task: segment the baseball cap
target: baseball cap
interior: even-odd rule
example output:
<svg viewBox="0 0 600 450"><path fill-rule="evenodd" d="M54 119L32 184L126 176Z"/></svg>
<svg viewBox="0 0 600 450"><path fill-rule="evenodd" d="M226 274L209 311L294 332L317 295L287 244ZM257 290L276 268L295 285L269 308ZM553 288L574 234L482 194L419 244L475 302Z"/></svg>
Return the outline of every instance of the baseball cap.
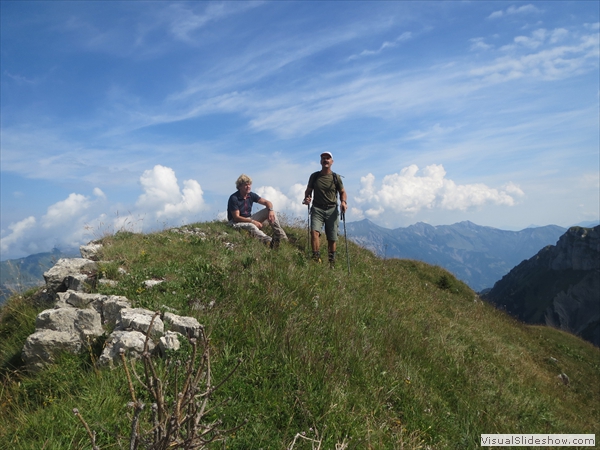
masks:
<svg viewBox="0 0 600 450"><path fill-rule="evenodd" d="M332 160L333 158L333 157L332 153L328 152L324 152L319 156L328 155Z"/></svg>

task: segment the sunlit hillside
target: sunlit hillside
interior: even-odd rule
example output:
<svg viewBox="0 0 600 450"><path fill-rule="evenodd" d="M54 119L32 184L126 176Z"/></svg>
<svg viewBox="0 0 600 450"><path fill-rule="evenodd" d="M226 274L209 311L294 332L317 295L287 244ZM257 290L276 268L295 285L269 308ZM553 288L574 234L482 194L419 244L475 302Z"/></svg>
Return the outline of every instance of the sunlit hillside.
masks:
<svg viewBox="0 0 600 450"><path fill-rule="evenodd" d="M286 227L290 240L275 251L219 222L191 224L185 233L171 230L150 234L119 233L104 238L100 277L118 280L117 286L97 285L103 293L127 296L136 306L194 316L204 325L209 336L214 383L225 381L212 398L211 420L221 419L223 430L243 426L208 448L249 449L419 449L479 449L481 433L596 433L600 428L600 350L574 336L546 327L524 325L480 300L474 292L443 269L411 260L383 260L352 243L339 242L337 267L313 263L307 255L307 230L300 225ZM0 310L0 449L91 449L88 433L72 411L76 407L95 433L99 449L128 448L132 416L127 378L122 368L97 370L92 364L101 349L101 343L92 344L82 356L66 358L34 376L23 372L20 351L27 336L34 331L36 314L51 306L40 304L33 290L25 295L11 298ZM153 288L145 288L143 281L150 279L165 280ZM239 368L227 379L226 375L241 361Z"/></svg>

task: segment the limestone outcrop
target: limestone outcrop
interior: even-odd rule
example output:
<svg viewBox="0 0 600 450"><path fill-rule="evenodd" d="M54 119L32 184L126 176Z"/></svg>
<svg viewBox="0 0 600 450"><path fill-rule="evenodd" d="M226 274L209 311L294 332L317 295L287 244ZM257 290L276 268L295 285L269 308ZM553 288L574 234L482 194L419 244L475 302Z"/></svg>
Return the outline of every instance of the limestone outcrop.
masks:
<svg viewBox="0 0 600 450"><path fill-rule="evenodd" d="M122 350L130 358L138 358L146 351L164 354L169 350L177 350L180 346L180 338L198 338L202 332L202 326L195 318L182 316L169 312L162 314L142 308L134 308L127 297L85 292L93 285L92 281L98 269L97 263L101 245L96 242L80 248L83 258L61 259L44 275L46 282L45 295L52 299L53 307L43 311L36 317L36 331L27 338L22 351L22 357L28 370L36 371L56 361L57 357L64 352L75 354L88 348L98 338L107 335L102 353L98 360L98 365L111 366L117 364Z"/></svg>

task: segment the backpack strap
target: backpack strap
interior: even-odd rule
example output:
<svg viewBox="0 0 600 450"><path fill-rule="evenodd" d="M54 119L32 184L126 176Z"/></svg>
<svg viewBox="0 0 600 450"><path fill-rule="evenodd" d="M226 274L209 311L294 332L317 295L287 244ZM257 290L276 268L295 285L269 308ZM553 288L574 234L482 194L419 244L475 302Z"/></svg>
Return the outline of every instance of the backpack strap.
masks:
<svg viewBox="0 0 600 450"><path fill-rule="evenodd" d="M309 178L308 187L312 189L314 189L314 184L320 173L319 171L312 173Z"/></svg>
<svg viewBox="0 0 600 450"><path fill-rule="evenodd" d="M309 178L308 187L313 188L314 188L314 184L317 178L321 177L321 173L322 172L319 171L312 173ZM338 192L340 192L340 175L334 172L332 172L334 184L335 184L336 190Z"/></svg>
<svg viewBox="0 0 600 450"><path fill-rule="evenodd" d="M340 175L333 172L333 177L336 189L336 190L339 194L340 190L340 181L339 179Z"/></svg>

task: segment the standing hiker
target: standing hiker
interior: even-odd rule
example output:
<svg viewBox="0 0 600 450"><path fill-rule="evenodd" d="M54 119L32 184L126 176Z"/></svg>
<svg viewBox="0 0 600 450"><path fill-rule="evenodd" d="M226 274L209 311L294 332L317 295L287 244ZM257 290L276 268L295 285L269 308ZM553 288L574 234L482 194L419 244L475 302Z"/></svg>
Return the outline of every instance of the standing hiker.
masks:
<svg viewBox="0 0 600 450"><path fill-rule="evenodd" d="M288 240L287 235L279 223L271 202L261 197L257 194L251 191L252 183L252 179L248 176L242 173L236 181L236 185L237 191L230 196L228 201L227 212L229 224L235 228L240 228L248 230L252 236L257 238L266 244L270 244L271 248L276 247L281 240ZM252 206L254 202L266 206L252 216ZM274 231L273 237L266 235L262 230L268 223Z"/></svg>
<svg viewBox="0 0 600 450"><path fill-rule="evenodd" d="M335 266L336 245L339 223L339 214L337 202L338 191L340 196L340 207L343 214L347 209L347 195L340 176L332 171L331 167L334 161L331 152L323 152L320 156L321 171L311 174L305 193L303 204L309 205L313 201L310 214L311 222L311 243L314 261L321 262L320 251L320 237L321 231L324 225L328 244L328 259L331 266ZM314 191L314 202L312 197Z"/></svg>

